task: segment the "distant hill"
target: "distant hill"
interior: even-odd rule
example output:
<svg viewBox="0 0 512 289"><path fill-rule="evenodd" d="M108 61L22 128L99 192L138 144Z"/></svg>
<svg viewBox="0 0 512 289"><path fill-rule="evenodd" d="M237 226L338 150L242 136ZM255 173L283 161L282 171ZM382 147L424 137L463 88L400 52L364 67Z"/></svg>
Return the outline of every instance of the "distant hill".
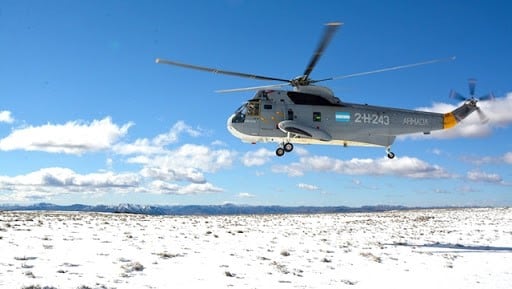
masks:
<svg viewBox="0 0 512 289"><path fill-rule="evenodd" d="M30 205L0 205L0 210L7 211L67 211L90 212L123 213L157 215L237 215L260 214L307 214L330 213L369 212L378 212L394 210L400 210L415 209L410 207L381 205L373 206L365 206L356 208L343 206L298 206L294 207L284 206L256 206L231 204L217 205L194 205L172 206L139 205L135 204L103 205L96 205L92 206L80 204L66 205L57 205L49 203L39 203Z"/></svg>

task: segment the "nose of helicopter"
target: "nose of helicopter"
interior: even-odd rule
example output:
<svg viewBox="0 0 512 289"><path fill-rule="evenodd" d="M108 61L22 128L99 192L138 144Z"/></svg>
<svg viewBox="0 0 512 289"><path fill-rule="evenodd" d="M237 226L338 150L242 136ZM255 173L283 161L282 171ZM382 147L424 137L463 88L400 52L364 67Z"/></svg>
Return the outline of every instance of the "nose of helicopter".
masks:
<svg viewBox="0 0 512 289"><path fill-rule="evenodd" d="M233 119L235 116L235 114L233 114L227 119L227 123L226 123L228 131L232 134L234 134L235 129L233 127Z"/></svg>
<svg viewBox="0 0 512 289"><path fill-rule="evenodd" d="M232 114L227 120L227 123L226 123L228 131L235 137L243 140L245 136L239 129L241 128L236 126L240 124L233 120L236 116L236 114Z"/></svg>

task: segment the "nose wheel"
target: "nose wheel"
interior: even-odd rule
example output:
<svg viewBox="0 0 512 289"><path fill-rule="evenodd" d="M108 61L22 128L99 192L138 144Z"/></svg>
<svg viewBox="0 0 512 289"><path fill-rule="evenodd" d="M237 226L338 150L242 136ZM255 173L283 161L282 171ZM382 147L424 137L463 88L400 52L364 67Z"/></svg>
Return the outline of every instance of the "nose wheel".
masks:
<svg viewBox="0 0 512 289"><path fill-rule="evenodd" d="M294 147L292 143L287 142L287 143L282 144L281 146L276 149L276 155L279 157L283 156L284 154L292 151Z"/></svg>

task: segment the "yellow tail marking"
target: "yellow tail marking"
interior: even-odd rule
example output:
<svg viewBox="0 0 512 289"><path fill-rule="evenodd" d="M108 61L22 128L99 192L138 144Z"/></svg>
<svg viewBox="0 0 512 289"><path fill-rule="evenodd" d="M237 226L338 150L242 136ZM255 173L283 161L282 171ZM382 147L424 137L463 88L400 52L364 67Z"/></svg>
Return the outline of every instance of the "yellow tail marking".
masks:
<svg viewBox="0 0 512 289"><path fill-rule="evenodd" d="M446 129L454 127L457 123L457 121L454 115L451 112L449 113L444 114L444 129Z"/></svg>

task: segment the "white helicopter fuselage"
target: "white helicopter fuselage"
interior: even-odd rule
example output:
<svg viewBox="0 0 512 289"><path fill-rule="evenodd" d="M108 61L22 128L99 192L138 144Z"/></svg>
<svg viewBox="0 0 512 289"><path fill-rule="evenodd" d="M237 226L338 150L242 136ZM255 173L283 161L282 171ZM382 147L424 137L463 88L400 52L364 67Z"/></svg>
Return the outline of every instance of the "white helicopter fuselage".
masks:
<svg viewBox="0 0 512 289"><path fill-rule="evenodd" d="M294 91L278 90L259 90L254 97L237 110L227 121L227 127L230 133L244 142L252 143L265 142L275 142L283 145L288 143L351 146L381 146L389 149L398 135L417 133L428 134L432 131L450 128L474 110L470 105L464 104L456 113L452 112L446 114L402 109L346 103L333 96L328 88L310 85L306 87L300 87Z"/></svg>

